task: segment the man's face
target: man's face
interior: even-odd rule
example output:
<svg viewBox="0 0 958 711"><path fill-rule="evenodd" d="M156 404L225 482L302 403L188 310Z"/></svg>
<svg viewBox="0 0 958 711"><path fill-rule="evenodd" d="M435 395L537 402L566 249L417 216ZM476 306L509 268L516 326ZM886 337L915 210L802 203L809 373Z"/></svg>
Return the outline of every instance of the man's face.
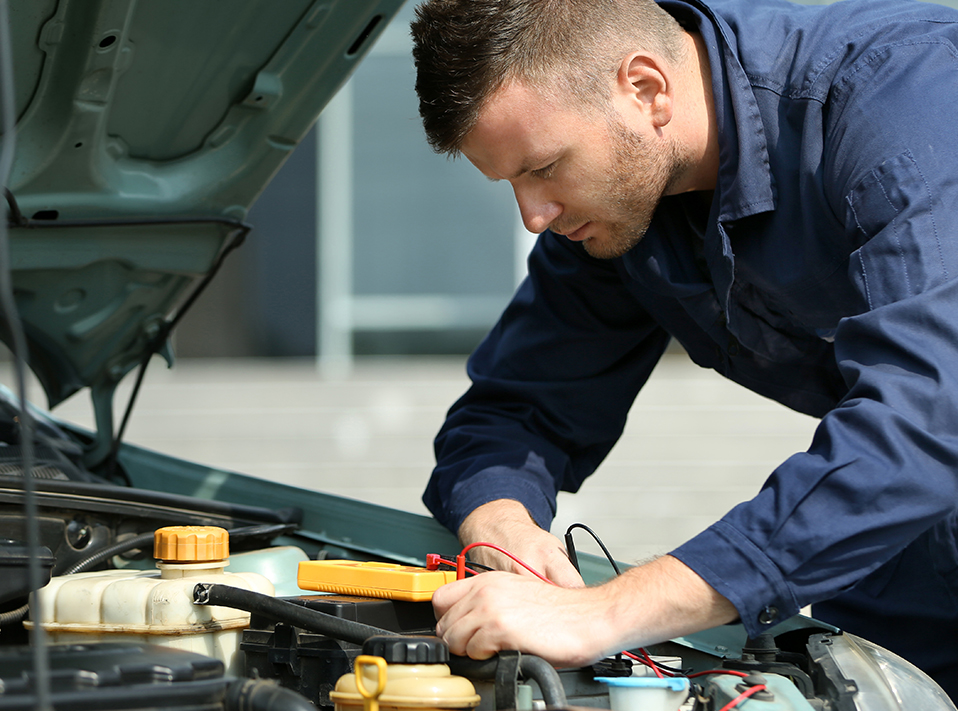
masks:
<svg viewBox="0 0 958 711"><path fill-rule="evenodd" d="M592 105L559 103L522 84L510 82L488 99L476 125L463 142L462 153L491 180L510 180L527 230L536 233L549 229L581 243L591 256L608 259L623 255L642 240L661 197L666 194L677 171L677 161L664 144L628 128L610 106L607 113Z"/></svg>

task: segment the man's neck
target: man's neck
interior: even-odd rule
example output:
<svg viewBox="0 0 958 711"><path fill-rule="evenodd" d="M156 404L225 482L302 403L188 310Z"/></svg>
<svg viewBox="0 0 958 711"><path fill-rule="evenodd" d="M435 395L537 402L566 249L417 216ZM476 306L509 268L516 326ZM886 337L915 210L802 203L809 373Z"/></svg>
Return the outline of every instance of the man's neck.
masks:
<svg viewBox="0 0 958 711"><path fill-rule="evenodd" d="M679 73L680 91L676 93L682 97L683 105L678 115L682 117L682 142L677 148L682 154L679 159L685 167L682 178L673 185L672 194L698 190L713 190L717 183L719 160L719 145L715 118L711 68L705 42L700 34L691 32L686 35L689 46L688 58L684 64L684 71Z"/></svg>

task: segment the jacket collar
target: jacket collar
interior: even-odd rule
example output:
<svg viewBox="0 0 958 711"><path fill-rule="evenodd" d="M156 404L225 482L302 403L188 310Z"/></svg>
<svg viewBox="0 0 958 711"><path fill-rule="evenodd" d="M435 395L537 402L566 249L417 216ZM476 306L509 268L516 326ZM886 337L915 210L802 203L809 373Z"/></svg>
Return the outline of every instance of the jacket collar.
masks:
<svg viewBox="0 0 958 711"><path fill-rule="evenodd" d="M711 67L715 114L720 146L720 163L716 196L719 200L718 221L723 223L774 209L776 204L776 195L769 164L769 154L764 126L750 82L738 57L736 38L727 22L700 0L660 0L660 6L674 16L687 28L697 30L705 40Z"/></svg>

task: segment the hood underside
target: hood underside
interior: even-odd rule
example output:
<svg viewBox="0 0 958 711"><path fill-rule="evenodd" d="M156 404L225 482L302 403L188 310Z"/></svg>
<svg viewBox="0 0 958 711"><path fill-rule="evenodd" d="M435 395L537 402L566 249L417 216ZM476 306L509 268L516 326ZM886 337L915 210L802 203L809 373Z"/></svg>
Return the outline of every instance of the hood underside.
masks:
<svg viewBox="0 0 958 711"><path fill-rule="evenodd" d="M156 352L170 356L165 343L178 316L215 272L226 253L240 244L248 229L243 222L248 209L400 7L403 0L246 0L240 3L187 0L13 0L9 4L16 124L16 151L7 190L12 275L16 301L28 340L30 365L42 384L51 408L84 387L91 387L100 439L90 459L101 457L112 435L112 396L118 381ZM8 328L0 321L0 338L8 342Z"/></svg>

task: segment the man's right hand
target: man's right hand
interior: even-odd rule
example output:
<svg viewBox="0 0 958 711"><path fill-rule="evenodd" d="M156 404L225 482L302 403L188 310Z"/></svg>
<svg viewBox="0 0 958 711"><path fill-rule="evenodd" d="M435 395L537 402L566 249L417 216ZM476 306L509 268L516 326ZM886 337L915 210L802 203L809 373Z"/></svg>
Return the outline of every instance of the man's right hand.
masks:
<svg viewBox="0 0 958 711"><path fill-rule="evenodd" d="M523 505L515 500L501 499L484 504L470 513L460 526L458 533L461 544L466 545L480 541L494 544L508 551L559 586L572 588L584 586L583 580L572 565L560 540L537 525ZM527 570L507 557L488 547L478 547L470 550L469 555L471 559L499 570L531 575Z"/></svg>

